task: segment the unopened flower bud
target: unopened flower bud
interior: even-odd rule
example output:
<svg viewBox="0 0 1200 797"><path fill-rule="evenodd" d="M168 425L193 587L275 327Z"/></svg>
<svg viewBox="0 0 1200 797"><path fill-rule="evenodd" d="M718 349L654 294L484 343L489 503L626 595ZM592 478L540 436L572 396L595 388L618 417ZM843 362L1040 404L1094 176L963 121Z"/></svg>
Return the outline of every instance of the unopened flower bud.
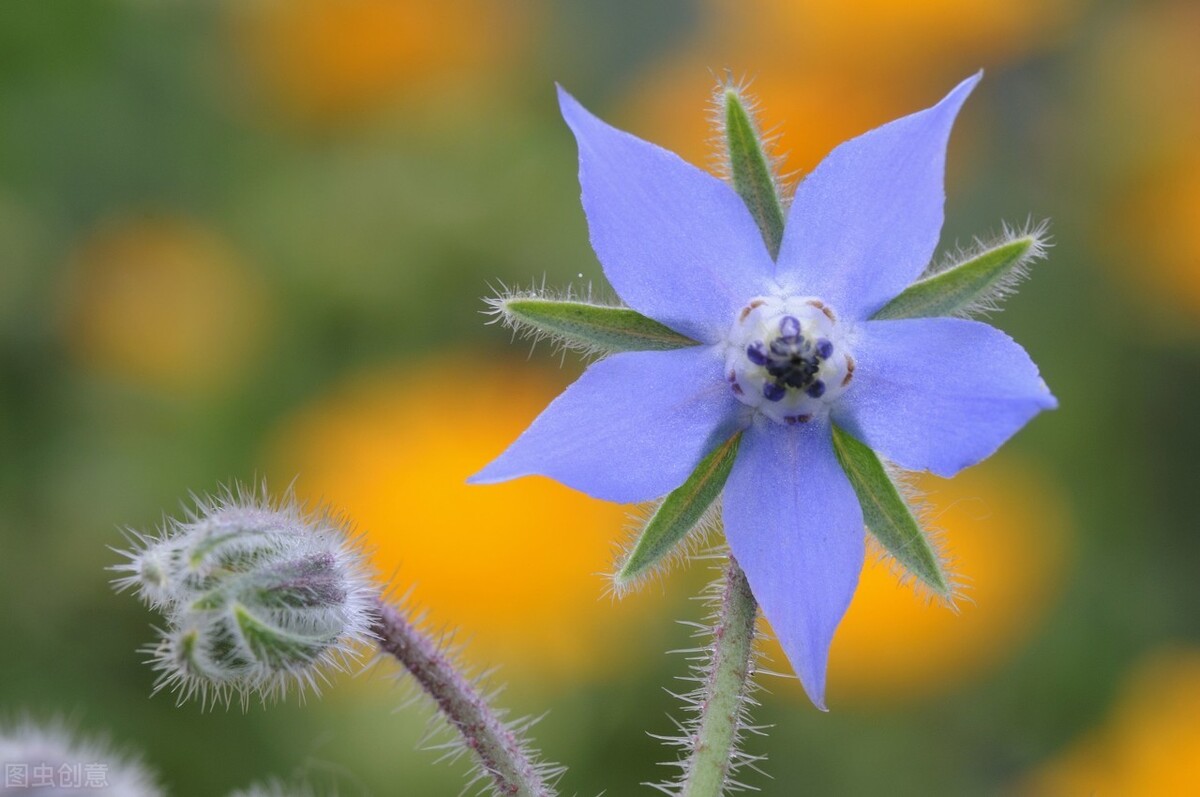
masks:
<svg viewBox="0 0 1200 797"><path fill-rule="evenodd" d="M306 513L290 499L275 505L263 495L231 491L214 500L201 500L185 521L169 521L157 537L136 536L135 550L124 553L130 561L113 569L127 573L116 581L118 589L134 587L145 604L162 612L168 623L159 642L150 649L154 666L160 673L159 688L170 686L183 700L197 695L205 702L240 693L244 699L255 691L264 697L284 693L291 685L316 687L324 666L345 664L368 635L373 619L374 592L360 551L340 520L326 512Z"/></svg>
<svg viewBox="0 0 1200 797"><path fill-rule="evenodd" d="M302 782L296 782L286 783L279 780L273 779L265 782L257 783L232 793L227 797L317 797L318 791L309 784Z"/></svg>

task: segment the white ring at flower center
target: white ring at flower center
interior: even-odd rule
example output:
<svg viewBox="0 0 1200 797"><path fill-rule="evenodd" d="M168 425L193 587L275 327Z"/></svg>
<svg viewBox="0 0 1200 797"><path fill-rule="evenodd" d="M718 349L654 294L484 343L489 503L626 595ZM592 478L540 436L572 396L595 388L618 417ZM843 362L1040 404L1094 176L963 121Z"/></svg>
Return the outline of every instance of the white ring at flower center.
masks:
<svg viewBox="0 0 1200 797"><path fill-rule="evenodd" d="M830 404L845 392L853 376L854 362L846 348L833 311L825 303L813 297L759 297L750 301L738 314L727 337L726 376L737 399L779 423L791 424L807 422L826 412Z"/></svg>

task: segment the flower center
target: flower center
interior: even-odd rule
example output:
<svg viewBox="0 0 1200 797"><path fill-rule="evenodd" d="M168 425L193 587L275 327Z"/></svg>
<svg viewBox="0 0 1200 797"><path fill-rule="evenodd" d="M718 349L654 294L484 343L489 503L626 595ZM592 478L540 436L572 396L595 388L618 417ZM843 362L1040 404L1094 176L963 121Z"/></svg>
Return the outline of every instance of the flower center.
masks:
<svg viewBox="0 0 1200 797"><path fill-rule="evenodd" d="M854 362L840 336L835 314L826 304L813 297L761 297L751 300L739 313L727 338L726 376L737 398L778 423L793 424L807 422L823 411L847 389L853 376Z"/></svg>

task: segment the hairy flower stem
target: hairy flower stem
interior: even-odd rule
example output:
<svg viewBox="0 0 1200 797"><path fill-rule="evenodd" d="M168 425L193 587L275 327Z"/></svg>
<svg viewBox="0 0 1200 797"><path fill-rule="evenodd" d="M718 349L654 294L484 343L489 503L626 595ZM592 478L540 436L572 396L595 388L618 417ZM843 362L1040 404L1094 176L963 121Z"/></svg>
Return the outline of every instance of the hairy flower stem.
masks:
<svg viewBox="0 0 1200 797"><path fill-rule="evenodd" d="M714 627L710 666L700 696L700 718L693 737L690 756L685 768L685 779L681 793L685 797L719 797L723 794L737 755L736 746L744 721L744 708L751 676L757 604L744 573L731 555L727 569L724 586Z"/></svg>
<svg viewBox="0 0 1200 797"><path fill-rule="evenodd" d="M378 607L379 618L373 629L382 650L396 658L434 700L440 711L458 732L492 780L497 794L525 797L553 797L556 793L545 781L543 774L546 770L530 757L527 746L513 728L504 723L473 683L462 675L447 655L427 636L416 629L399 610L381 601Z"/></svg>

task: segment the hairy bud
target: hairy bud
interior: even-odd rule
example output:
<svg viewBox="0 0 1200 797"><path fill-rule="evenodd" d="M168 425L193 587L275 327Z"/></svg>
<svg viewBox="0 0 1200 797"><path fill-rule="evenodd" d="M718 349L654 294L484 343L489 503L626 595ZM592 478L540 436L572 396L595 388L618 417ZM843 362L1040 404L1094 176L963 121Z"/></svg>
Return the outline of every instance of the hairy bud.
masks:
<svg viewBox="0 0 1200 797"><path fill-rule="evenodd" d="M125 797L160 797L163 793L155 777L134 757L117 753L107 744L98 740L77 738L60 723L43 726L26 720L9 727L0 727L0 760L4 765L4 779L0 786L0 795L35 794L41 797L60 797L93 791Z"/></svg>
<svg viewBox="0 0 1200 797"><path fill-rule="evenodd" d="M374 591L357 541L349 536L342 520L325 511L307 513L290 498L275 504L265 495L237 489L211 499L199 499L184 521L168 520L156 537L131 533L134 549L122 553L130 560L112 569L126 574L115 580L118 590L133 588L144 603L161 612L167 621L159 642L148 650L160 677L156 688L171 687L182 701L197 695L204 703L257 692L264 698L285 693L290 686L315 688L325 666L339 667L354 657L374 622Z"/></svg>
<svg viewBox="0 0 1200 797"><path fill-rule="evenodd" d="M276 779L272 779L261 783L257 783L232 793L227 797L318 797L319 792L311 785L301 782L287 783Z"/></svg>

